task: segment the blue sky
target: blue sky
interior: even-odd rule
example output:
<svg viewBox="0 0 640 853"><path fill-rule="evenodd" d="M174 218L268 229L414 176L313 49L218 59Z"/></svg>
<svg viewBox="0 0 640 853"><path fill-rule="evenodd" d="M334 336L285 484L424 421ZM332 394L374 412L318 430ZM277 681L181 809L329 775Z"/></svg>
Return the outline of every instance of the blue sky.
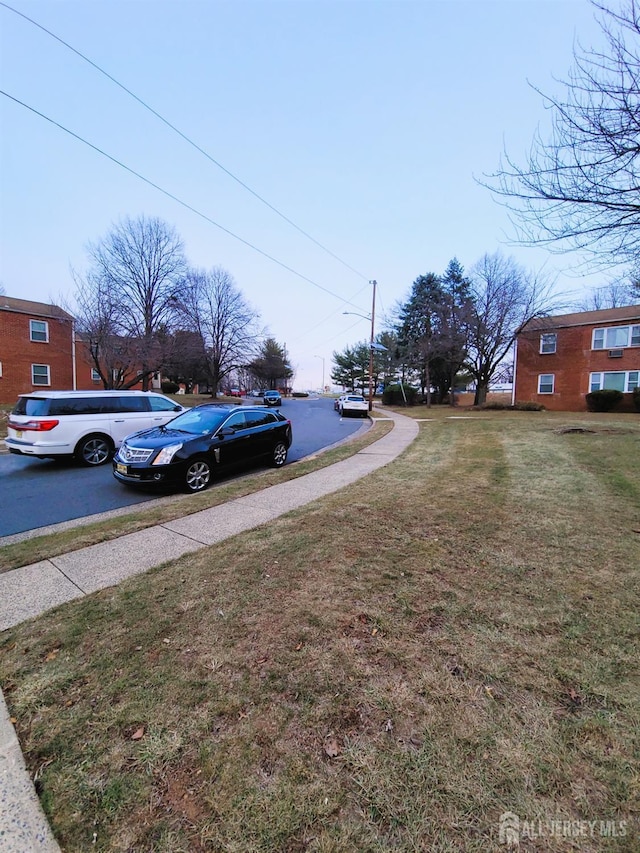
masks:
<svg viewBox="0 0 640 853"><path fill-rule="evenodd" d="M51 30L135 93L237 177L341 259L342 264L294 229L78 56L4 6L0 6L1 89L92 143L190 206L299 273L287 271L5 96L1 97L0 279L7 295L41 301L72 300L74 286L69 268L84 269L87 242L99 240L122 216L158 216L178 230L194 267L226 267L277 342L285 344L296 373L295 388L320 387L323 363L328 383L332 352L369 338L368 322L342 311L371 312L371 279L378 280L377 329L419 274L442 271L455 255L468 270L483 254L501 250L529 269L557 277L557 290L576 298L603 279L584 279L575 273L577 257L510 245L513 234L506 212L475 179L496 170L503 149L522 161L536 128L547 129L550 118L529 83L555 93L571 66L576 38L586 46L602 43L593 8L587 0L433 0L378 2L371 0L314 0L276 1L156 0L14 0L8 4Z"/></svg>

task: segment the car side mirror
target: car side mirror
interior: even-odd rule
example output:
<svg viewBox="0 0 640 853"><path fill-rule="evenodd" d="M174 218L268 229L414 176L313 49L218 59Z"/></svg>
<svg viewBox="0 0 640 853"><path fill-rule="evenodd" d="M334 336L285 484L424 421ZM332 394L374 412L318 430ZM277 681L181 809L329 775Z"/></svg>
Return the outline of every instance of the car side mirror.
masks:
<svg viewBox="0 0 640 853"><path fill-rule="evenodd" d="M173 407L173 411L178 412L179 412L183 411L183 407L179 405L177 405Z"/></svg>
<svg viewBox="0 0 640 853"><path fill-rule="evenodd" d="M224 427L216 433L216 437L222 438L226 436L231 436L235 434L235 430L230 427Z"/></svg>

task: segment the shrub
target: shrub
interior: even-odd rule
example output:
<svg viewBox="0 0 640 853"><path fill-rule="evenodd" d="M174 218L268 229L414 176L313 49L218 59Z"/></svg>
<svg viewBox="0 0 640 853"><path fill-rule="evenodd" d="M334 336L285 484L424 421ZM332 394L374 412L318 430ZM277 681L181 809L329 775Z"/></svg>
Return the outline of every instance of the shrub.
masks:
<svg viewBox="0 0 640 853"><path fill-rule="evenodd" d="M522 411L546 411L545 407L541 404L532 401L518 402L513 405L496 401L492 401L484 404L476 408L483 410L499 410Z"/></svg>
<svg viewBox="0 0 640 853"><path fill-rule="evenodd" d="M545 406L541 404L536 402L531 401L529 402L521 402L517 403L512 407L516 410L527 411L546 411Z"/></svg>
<svg viewBox="0 0 640 853"><path fill-rule="evenodd" d="M588 410L592 412L610 412L618 405L623 398L622 392L612 389L603 389L597 391L591 392L586 395L586 401Z"/></svg>
<svg viewBox="0 0 640 853"><path fill-rule="evenodd" d="M411 406L415 404L416 398L417 390L411 386L407 385L401 385L400 382L386 386L382 395L382 402L386 405L404 405L406 397L406 404Z"/></svg>
<svg viewBox="0 0 640 853"><path fill-rule="evenodd" d="M633 406L635 411L640 412L640 387L633 390L632 394L632 398Z"/></svg>
<svg viewBox="0 0 640 853"><path fill-rule="evenodd" d="M179 384L169 380L164 380L161 384L161 389L163 393L168 394L176 394L179 389Z"/></svg>

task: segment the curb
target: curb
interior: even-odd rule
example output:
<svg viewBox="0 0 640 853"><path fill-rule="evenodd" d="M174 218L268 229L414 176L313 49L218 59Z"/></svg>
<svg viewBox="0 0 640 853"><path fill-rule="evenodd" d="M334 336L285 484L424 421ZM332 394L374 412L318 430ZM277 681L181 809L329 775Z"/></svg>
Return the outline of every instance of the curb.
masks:
<svg viewBox="0 0 640 853"><path fill-rule="evenodd" d="M30 777L27 771L19 742L3 696L0 691L0 847L4 853L60 853L60 848L54 838Z"/></svg>

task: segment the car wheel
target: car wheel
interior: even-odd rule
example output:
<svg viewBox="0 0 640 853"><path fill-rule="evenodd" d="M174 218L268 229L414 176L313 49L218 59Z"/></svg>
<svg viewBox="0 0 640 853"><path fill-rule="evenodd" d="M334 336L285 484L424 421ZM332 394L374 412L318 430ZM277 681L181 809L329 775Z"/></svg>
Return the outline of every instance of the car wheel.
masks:
<svg viewBox="0 0 640 853"><path fill-rule="evenodd" d="M75 455L79 462L85 466L98 466L106 463L109 459L113 450L110 439L102 435L89 435L80 441L75 450Z"/></svg>
<svg viewBox="0 0 640 853"><path fill-rule="evenodd" d="M210 483L211 479L211 469L209 463L203 459L197 459L190 462L186 470L184 484L186 492L195 493L205 490Z"/></svg>
<svg viewBox="0 0 640 853"><path fill-rule="evenodd" d="M285 464L288 452L287 445L283 442L278 442L274 447L272 455L272 465L277 468L281 467Z"/></svg>

